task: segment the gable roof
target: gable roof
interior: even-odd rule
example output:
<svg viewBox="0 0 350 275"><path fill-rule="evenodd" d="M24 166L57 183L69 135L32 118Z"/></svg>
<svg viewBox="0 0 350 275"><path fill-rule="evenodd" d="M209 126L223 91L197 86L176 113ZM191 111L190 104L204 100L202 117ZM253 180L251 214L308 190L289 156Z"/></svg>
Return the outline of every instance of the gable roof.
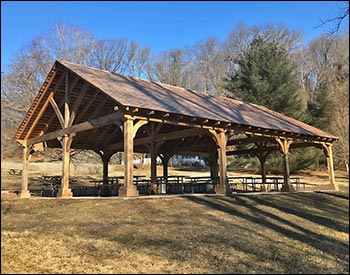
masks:
<svg viewBox="0 0 350 275"><path fill-rule="evenodd" d="M145 80L138 78L112 73L107 71L63 61L56 61L54 65L59 64L80 77L101 91L111 99L115 101L116 105L128 106L143 109L148 109L176 114L237 124L302 134L314 137L321 137L333 139L337 139L337 137L307 124L279 113L272 111L265 107L228 98L212 96L179 87ZM26 116L31 116L30 112L31 108ZM16 138L21 135L17 131ZM35 102L32 104L40 104Z"/></svg>

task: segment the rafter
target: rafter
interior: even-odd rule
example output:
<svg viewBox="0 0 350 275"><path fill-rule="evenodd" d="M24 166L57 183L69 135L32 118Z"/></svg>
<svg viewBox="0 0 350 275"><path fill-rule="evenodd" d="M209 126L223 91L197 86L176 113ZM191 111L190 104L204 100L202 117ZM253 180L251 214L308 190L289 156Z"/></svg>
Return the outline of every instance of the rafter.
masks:
<svg viewBox="0 0 350 275"><path fill-rule="evenodd" d="M69 126L73 126L72 125L75 119L76 115L77 112L81 104L83 97L84 97L89 86L89 83L85 82L80 93L73 106L71 110L71 116L69 120Z"/></svg>
<svg viewBox="0 0 350 275"><path fill-rule="evenodd" d="M35 119L28 132L26 135L25 139L28 139L32 133L36 126L40 120L43 114L46 110L49 104L51 99L53 98L54 94L55 93L51 92L48 97L44 104L39 113Z"/></svg>
<svg viewBox="0 0 350 275"><path fill-rule="evenodd" d="M77 117L76 115L76 122L79 122L81 119L85 114L87 112L91 105L94 101L98 95L99 94L99 90L96 89L95 93L94 94L91 99L90 98L88 103L82 111Z"/></svg>
<svg viewBox="0 0 350 275"><path fill-rule="evenodd" d="M30 109L32 109L30 114L28 117L26 116L20 126L20 127L22 130L23 131L27 126L29 122L33 117L37 110L39 106L39 104L44 97L46 93L50 87L52 83L55 78L56 74L56 70L53 70L49 73L52 74L49 80L46 79L41 88L40 91L34 99L34 101L31 106Z"/></svg>

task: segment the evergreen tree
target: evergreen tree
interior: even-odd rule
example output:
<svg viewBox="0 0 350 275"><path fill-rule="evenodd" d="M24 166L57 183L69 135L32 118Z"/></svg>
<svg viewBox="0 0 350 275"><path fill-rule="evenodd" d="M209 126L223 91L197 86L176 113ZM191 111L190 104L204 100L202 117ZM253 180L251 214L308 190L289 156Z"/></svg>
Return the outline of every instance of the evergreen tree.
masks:
<svg viewBox="0 0 350 275"><path fill-rule="evenodd" d="M329 92L329 88L326 82L321 82L316 89L316 94L313 99L310 99L307 104L307 114L308 118L307 123L321 129L325 128L330 123L331 111L334 106L334 104L329 100L328 96Z"/></svg>
<svg viewBox="0 0 350 275"><path fill-rule="evenodd" d="M264 41L261 37L257 36L253 40L248 49L242 53L236 61L236 68L233 73L226 81L226 89L229 96L251 103L262 105L270 109L301 120L304 120L304 109L299 98L299 86L298 81L294 73L287 51L276 43Z"/></svg>

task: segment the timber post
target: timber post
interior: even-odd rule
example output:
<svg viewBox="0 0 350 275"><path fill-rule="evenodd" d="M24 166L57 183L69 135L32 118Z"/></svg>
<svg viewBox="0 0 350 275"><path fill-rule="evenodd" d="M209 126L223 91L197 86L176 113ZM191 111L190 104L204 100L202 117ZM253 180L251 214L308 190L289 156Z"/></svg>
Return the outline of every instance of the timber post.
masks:
<svg viewBox="0 0 350 275"><path fill-rule="evenodd" d="M151 184L156 184L157 182L157 168L156 164L157 154L155 149L155 145L154 142L152 142L150 147L151 167Z"/></svg>
<svg viewBox="0 0 350 275"><path fill-rule="evenodd" d="M169 154L164 154L162 157L163 173L163 177L165 182L167 183L168 181L168 167L169 161L172 156Z"/></svg>
<svg viewBox="0 0 350 275"><path fill-rule="evenodd" d="M56 197L63 198L69 198L74 197L69 187L70 169L70 150L71 144L76 133L71 134L64 134L62 141L63 160L62 171L62 177L61 188ZM68 128L69 126L70 115L69 100L69 74L70 73L66 72L65 78L65 86L64 109L64 123L63 128Z"/></svg>
<svg viewBox="0 0 350 275"><path fill-rule="evenodd" d="M100 196L106 197L111 196L112 190L111 191L111 186L108 185L108 167L110 159L114 152L105 150L101 150L99 151L95 151L96 153L100 155L103 165L103 182L101 191Z"/></svg>
<svg viewBox="0 0 350 275"><path fill-rule="evenodd" d="M139 196L139 193L136 187L133 183L133 140L136 133L134 126L134 119L129 115L125 115L124 128L123 126L124 136L124 186L119 189L119 195L117 196L124 197L132 197Z"/></svg>
<svg viewBox="0 0 350 275"><path fill-rule="evenodd" d="M266 181L266 169L265 165L267 157L269 153L270 152L260 152L255 154L258 159L259 159L260 165L260 171L262 179L261 187L261 191L265 192L269 190L267 190Z"/></svg>
<svg viewBox="0 0 350 275"><path fill-rule="evenodd" d="M219 185L217 185L215 189L217 195L218 194L223 194L230 195L231 193L229 185L227 179L227 172L226 151L227 139L227 135L226 131L221 131L218 133L214 130L209 130L210 134L211 133L215 140L218 148L219 164L219 168L220 180Z"/></svg>
<svg viewBox="0 0 350 275"><path fill-rule="evenodd" d="M25 144L23 148L23 165L22 176L21 191L19 195L20 198L30 198L31 195L30 194L28 188L29 165L30 147Z"/></svg>
<svg viewBox="0 0 350 275"><path fill-rule="evenodd" d="M73 138L73 135L64 135L62 142L63 159L62 172L62 177L61 188L58 194L57 193L57 197L62 198L69 198L73 197L73 195L70 188L69 189L70 167L70 146L72 142Z"/></svg>
<svg viewBox="0 0 350 275"><path fill-rule="evenodd" d="M293 189L291 185L290 178L289 158L289 148L292 142L292 140L291 139L281 138L276 138L275 140L277 141L280 147L280 149L283 154L284 176L284 183L281 189L281 191L289 192L293 191Z"/></svg>
<svg viewBox="0 0 350 275"><path fill-rule="evenodd" d="M159 193L157 181L157 158L159 149L163 142L164 141L156 141L155 138L156 135L160 129L160 125L159 124L156 128L156 123L151 123L150 127L151 129L147 132L150 138L150 142L147 145L148 148L150 153L151 163L151 182L150 193L155 193L155 194Z"/></svg>
<svg viewBox="0 0 350 275"><path fill-rule="evenodd" d="M210 174L211 178L217 178L219 176L218 159L218 151L216 150L214 150L209 153L209 158Z"/></svg>
<svg viewBox="0 0 350 275"><path fill-rule="evenodd" d="M324 143L322 143L324 153L327 159L327 163L329 176L329 180L334 190L338 191L339 189L339 187L336 181L335 180L334 170L333 157L332 148L332 144Z"/></svg>

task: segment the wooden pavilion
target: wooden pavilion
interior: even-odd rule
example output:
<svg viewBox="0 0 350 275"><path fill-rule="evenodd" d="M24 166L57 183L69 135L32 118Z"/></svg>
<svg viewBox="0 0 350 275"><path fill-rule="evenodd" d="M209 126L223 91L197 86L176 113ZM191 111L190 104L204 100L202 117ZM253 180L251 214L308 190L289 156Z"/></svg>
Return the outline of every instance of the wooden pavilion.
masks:
<svg viewBox="0 0 350 275"><path fill-rule="evenodd" d="M56 61L29 109L15 136L15 140L23 146L23 177L20 196L24 198L30 197L28 186L28 178L29 156L37 146L63 149L63 161L61 191L57 196L64 198L73 197L69 184L70 149L84 149L96 151L103 161L103 178L108 177L108 163L112 155L117 152L124 152L124 186L119 192L119 196L138 196L138 192L133 182L133 152L151 153L151 182L156 180L156 156L162 159L165 177L167 177L167 167L169 159L175 154L192 153L206 153L210 160L211 175L219 175L220 183L216 188L216 194L226 194L230 193L226 177L226 155L251 154L257 156L261 164L262 179L266 178L265 163L267 154L273 151L280 151L284 156L284 181L283 190L291 191L288 159L289 149L312 146L322 149L327 157L330 182L334 189L338 189L334 176L332 152L332 145L337 137L306 124L261 106L227 98L210 96L183 88L116 74L106 71L62 61ZM237 150L236 146L242 144L251 144L249 149Z"/></svg>

